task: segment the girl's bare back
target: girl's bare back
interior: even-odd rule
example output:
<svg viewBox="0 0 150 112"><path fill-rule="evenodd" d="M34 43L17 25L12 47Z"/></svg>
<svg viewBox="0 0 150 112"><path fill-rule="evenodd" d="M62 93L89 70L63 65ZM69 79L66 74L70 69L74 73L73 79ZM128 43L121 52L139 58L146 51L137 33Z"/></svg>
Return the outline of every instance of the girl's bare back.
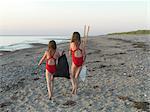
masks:
<svg viewBox="0 0 150 112"><path fill-rule="evenodd" d="M82 43L80 44L78 48L77 45L73 42L70 45L70 48L72 51L75 51L74 53L75 57L82 57L84 52L83 46ZM76 50L76 51L75 50Z"/></svg>

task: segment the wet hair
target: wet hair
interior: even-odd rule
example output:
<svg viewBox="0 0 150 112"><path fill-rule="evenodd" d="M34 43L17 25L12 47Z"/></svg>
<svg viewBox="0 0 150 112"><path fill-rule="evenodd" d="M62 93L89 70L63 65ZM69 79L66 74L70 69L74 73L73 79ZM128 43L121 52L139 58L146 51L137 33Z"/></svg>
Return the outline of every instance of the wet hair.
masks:
<svg viewBox="0 0 150 112"><path fill-rule="evenodd" d="M48 46L48 50L50 53L51 55L51 51L54 51L55 52L57 48L56 43L54 40L50 40L52 41L49 41Z"/></svg>
<svg viewBox="0 0 150 112"><path fill-rule="evenodd" d="M72 36L71 42L74 42L76 45L81 43L81 38L79 32L74 32Z"/></svg>

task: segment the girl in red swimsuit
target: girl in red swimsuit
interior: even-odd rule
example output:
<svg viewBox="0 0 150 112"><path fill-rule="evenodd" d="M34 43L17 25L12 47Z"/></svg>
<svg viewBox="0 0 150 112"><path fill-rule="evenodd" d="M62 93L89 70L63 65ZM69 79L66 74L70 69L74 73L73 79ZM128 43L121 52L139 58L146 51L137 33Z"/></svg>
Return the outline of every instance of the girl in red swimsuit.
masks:
<svg viewBox="0 0 150 112"><path fill-rule="evenodd" d="M72 90L72 94L77 94L78 82L78 78L83 64L85 59L85 48L83 43L81 43L81 41L80 34L78 32L74 32L72 36L71 42L70 44L70 48L69 55L72 55L72 59L71 74L71 80L73 89Z"/></svg>
<svg viewBox="0 0 150 112"><path fill-rule="evenodd" d="M56 58L57 60L59 56L60 56L58 51L55 49L57 49L56 42L53 40L49 42L48 46L48 50L46 51L45 52L45 53L39 63L38 66L42 64L41 63L45 60L46 60L46 77L48 91L50 101L51 100L53 91L53 75L56 71Z"/></svg>

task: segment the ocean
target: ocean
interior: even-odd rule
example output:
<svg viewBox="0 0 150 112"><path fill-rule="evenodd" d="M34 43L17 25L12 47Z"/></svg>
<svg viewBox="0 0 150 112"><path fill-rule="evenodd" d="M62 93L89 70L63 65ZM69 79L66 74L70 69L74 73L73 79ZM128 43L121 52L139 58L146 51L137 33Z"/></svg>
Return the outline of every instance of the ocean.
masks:
<svg viewBox="0 0 150 112"><path fill-rule="evenodd" d="M34 47L32 45L32 43L49 44L47 43L51 40L55 40L57 44L62 43L69 41L70 41L70 38L72 37L68 36L0 36L0 51L13 51L22 49Z"/></svg>

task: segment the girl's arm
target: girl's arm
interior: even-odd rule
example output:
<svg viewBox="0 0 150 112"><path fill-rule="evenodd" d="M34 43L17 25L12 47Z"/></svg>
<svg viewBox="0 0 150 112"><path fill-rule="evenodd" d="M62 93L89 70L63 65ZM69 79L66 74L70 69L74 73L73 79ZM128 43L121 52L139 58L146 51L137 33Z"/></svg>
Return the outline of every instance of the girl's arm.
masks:
<svg viewBox="0 0 150 112"><path fill-rule="evenodd" d="M82 40L81 41L81 47L84 51L86 46L85 38Z"/></svg>
<svg viewBox="0 0 150 112"><path fill-rule="evenodd" d="M86 56L86 49L84 44L80 44L82 45L81 48L82 46L83 55L83 59L85 62Z"/></svg>
<svg viewBox="0 0 150 112"><path fill-rule="evenodd" d="M61 56L59 51L57 49L56 54L56 59L57 59Z"/></svg>
<svg viewBox="0 0 150 112"><path fill-rule="evenodd" d="M41 64L45 59L46 57L46 52L45 52L38 65L39 67Z"/></svg>
<svg viewBox="0 0 150 112"><path fill-rule="evenodd" d="M69 51L69 56L71 56L71 51L72 47L71 49L71 44L70 42Z"/></svg>
<svg viewBox="0 0 150 112"><path fill-rule="evenodd" d="M61 48L58 52L58 55L59 57L65 54L65 51L62 49Z"/></svg>

